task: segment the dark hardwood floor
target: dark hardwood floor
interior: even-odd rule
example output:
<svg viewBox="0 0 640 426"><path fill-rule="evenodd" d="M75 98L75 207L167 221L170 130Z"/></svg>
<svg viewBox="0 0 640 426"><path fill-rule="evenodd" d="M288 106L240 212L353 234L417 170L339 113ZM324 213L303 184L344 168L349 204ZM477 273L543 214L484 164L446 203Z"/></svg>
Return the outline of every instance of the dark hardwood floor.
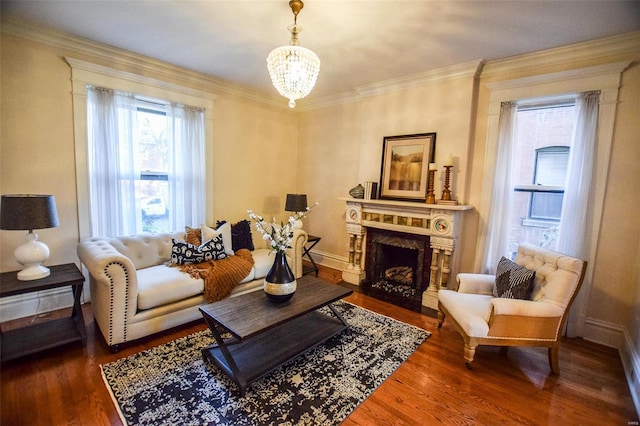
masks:
<svg viewBox="0 0 640 426"><path fill-rule="evenodd" d="M343 422L344 426L367 425L429 425L433 424L462 425L467 424L578 425L621 425L638 424L638 415L635 411L617 350L577 339L564 339L560 351L560 376L553 376L549 370L546 348L510 348L506 353L497 348L485 347L478 348L472 370L466 369L462 356L463 341L454 328L447 323L438 331L436 319L377 300L356 291L345 300L368 309L430 331L433 335ZM101 378L100 365L194 332L206 329L204 322L196 322L150 338L112 354L106 348L93 321L90 305L85 305L84 312L89 336L87 346L72 344L14 361L3 363L1 367L1 425L121 425L120 419ZM340 279L339 271L322 268L319 277L336 284ZM2 330L14 328L32 319L22 319L2 324ZM64 313L53 313L34 321L45 320Z"/></svg>

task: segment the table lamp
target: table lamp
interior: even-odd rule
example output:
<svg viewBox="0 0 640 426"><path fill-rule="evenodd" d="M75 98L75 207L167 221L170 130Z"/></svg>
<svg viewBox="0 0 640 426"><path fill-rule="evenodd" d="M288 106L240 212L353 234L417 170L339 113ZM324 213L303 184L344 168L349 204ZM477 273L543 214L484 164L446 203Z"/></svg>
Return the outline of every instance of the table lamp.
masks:
<svg viewBox="0 0 640 426"><path fill-rule="evenodd" d="M298 213L306 211L308 206L307 203L307 198L306 194L287 194L285 207L285 211ZM294 226L296 228L302 228L302 220L297 220Z"/></svg>
<svg viewBox="0 0 640 426"><path fill-rule="evenodd" d="M7 230L29 230L25 242L16 248L14 254L17 261L25 267L17 275L18 280L26 281L44 278L50 274L49 268L40 265L49 258L50 251L47 245L39 241L37 235L33 230L57 227L59 224L54 195L19 194L17 195L2 195L0 206L0 229Z"/></svg>

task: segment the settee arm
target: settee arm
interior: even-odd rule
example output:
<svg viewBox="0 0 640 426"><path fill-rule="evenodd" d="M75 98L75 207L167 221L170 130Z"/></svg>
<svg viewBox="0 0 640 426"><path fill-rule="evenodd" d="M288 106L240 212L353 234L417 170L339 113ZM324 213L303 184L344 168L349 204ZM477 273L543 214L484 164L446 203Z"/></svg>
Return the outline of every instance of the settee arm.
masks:
<svg viewBox="0 0 640 426"><path fill-rule="evenodd" d="M495 276L491 275L483 274L463 273L459 273L456 278L458 284L458 293L468 293L477 294L492 295L493 288L495 284Z"/></svg>
<svg viewBox="0 0 640 426"><path fill-rule="evenodd" d="M502 298L493 298L491 301L491 307L494 315L509 315L535 317L562 317L564 310L560 307L549 303L541 302L537 302L529 300Z"/></svg>
<svg viewBox="0 0 640 426"><path fill-rule="evenodd" d="M489 327L488 336L495 338L502 338L518 340L553 341L558 339L564 311L561 307L550 303L516 299L500 298L492 298L490 304L490 315L488 321Z"/></svg>
<svg viewBox="0 0 640 426"><path fill-rule="evenodd" d="M107 238L89 238L80 242L77 249L78 256L89 272L92 310L96 321L108 345L112 346L118 343L127 341L127 323L136 314L137 296L137 278L136 269L132 261L121 253L111 244Z"/></svg>
<svg viewBox="0 0 640 426"><path fill-rule="evenodd" d="M291 244L291 248L286 250L286 255L291 259L292 263L290 266L294 275L297 279L303 277L303 263L302 261L303 251L308 239L308 235L307 232L299 228L295 228L294 233Z"/></svg>

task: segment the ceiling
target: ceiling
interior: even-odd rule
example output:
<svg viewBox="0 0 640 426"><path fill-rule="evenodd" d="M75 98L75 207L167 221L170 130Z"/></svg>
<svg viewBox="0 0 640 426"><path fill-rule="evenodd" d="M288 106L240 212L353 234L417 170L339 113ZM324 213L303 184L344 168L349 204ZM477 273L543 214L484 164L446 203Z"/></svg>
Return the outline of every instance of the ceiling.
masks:
<svg viewBox="0 0 640 426"><path fill-rule="evenodd" d="M322 63L316 87L309 96L317 98L348 93L359 87L481 59L493 60L623 33L640 29L640 1L588 1L580 0L548 1L534 0L522 1L387 0L379 1L357 0L306 0L297 22L304 29L300 36L300 45L316 52ZM287 26L294 21L287 0L127 1L61 1L1 0L0 6L3 17L15 17L95 41L144 55L268 93L274 93L266 67L266 57L272 49L289 41Z"/></svg>

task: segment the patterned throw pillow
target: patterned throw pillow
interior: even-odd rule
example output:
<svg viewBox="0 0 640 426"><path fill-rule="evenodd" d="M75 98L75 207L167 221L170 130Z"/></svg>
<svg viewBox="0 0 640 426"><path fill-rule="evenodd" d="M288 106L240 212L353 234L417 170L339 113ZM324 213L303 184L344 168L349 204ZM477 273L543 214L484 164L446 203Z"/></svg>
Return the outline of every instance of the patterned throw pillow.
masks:
<svg viewBox="0 0 640 426"><path fill-rule="evenodd" d="M251 229L251 222L245 219L231 225L232 247L233 250L236 251L243 248L253 251L255 249L252 236ZM223 220L218 220L215 227L220 227L227 222Z"/></svg>
<svg viewBox="0 0 640 426"><path fill-rule="evenodd" d="M535 271L529 270L519 265L504 257L502 257L497 266L495 286L494 285L493 294L496 297L518 299L529 299L533 286L535 278Z"/></svg>
<svg viewBox="0 0 640 426"><path fill-rule="evenodd" d="M172 239L173 246L172 244L171 262L178 265L200 263L212 260L217 260L227 258L227 254L225 252L222 236L218 236L207 241L203 244L198 246L182 241Z"/></svg>

